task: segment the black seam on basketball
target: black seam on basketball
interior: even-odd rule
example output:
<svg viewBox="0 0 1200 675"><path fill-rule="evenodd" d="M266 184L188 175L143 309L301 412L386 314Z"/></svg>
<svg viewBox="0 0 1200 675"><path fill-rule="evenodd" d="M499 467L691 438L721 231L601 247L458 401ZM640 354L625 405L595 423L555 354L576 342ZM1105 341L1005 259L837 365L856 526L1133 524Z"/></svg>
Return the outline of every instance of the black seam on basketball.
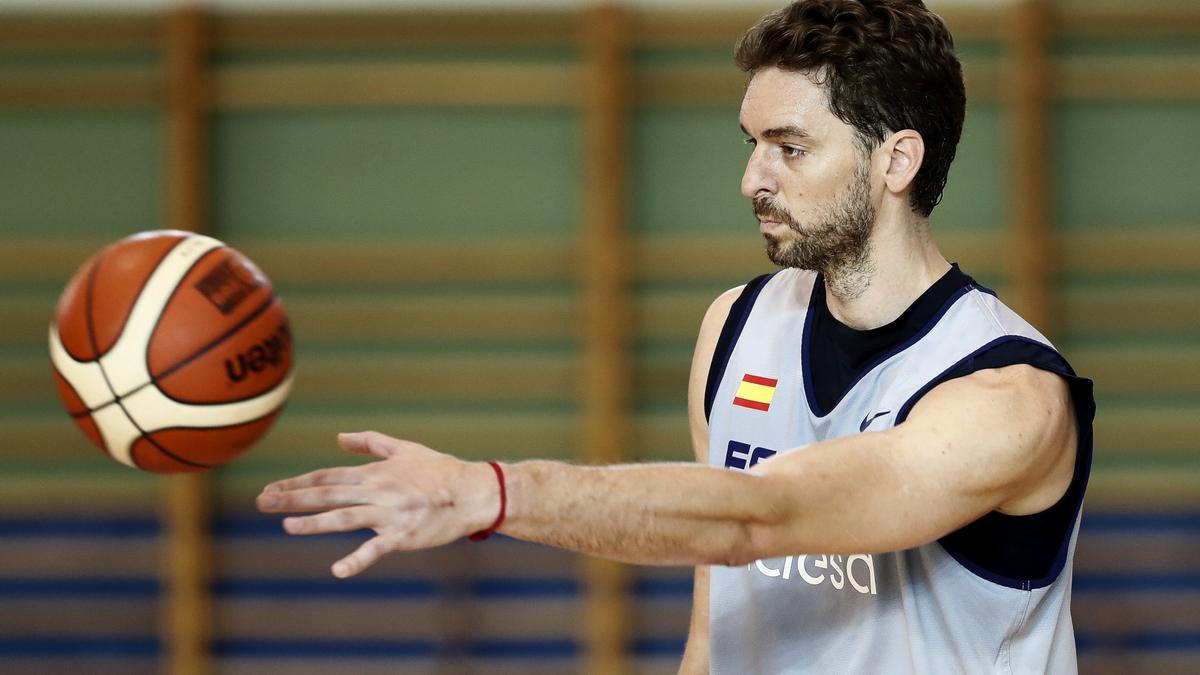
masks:
<svg viewBox="0 0 1200 675"><path fill-rule="evenodd" d="M99 260L103 257L103 251L91 261L86 273L85 292L85 319L89 332L89 345L93 345L93 350L95 358L89 359L80 359L74 354L64 340L62 340L61 333L55 323L55 333L68 356L78 363L86 363L98 361L99 355L95 353L95 341L91 339L90 329L90 285L97 269Z"/></svg>
<svg viewBox="0 0 1200 675"><path fill-rule="evenodd" d="M151 343L162 319L167 313L172 301L175 297L177 292L189 275L203 260L217 252L227 248L226 246L220 245L206 252L194 261L180 277L170 291L161 311L150 328L149 335ZM146 360L147 372L152 373L149 362L149 348L146 354Z"/></svg>
<svg viewBox="0 0 1200 675"><path fill-rule="evenodd" d="M167 256L179 246L193 237L189 236L183 236L163 253L150 269L150 273L141 282L137 289L136 293L133 297L133 301L129 307L129 311L125 314L120 327L116 334L118 342L123 333L136 305L149 281Z"/></svg>
<svg viewBox="0 0 1200 675"><path fill-rule="evenodd" d="M94 292L95 279L103 260L111 250L112 246L100 251L92 262L87 275L87 281L85 285L85 304L84 311L89 343L92 348L96 358L81 361L72 354L59 334L59 339L68 355L78 363L97 363L106 385L113 397L112 399L96 407L87 407L86 412L77 414L68 412L73 418L91 414L108 406L119 402L121 397L117 395L109 380L100 360L102 356L99 352L98 345L94 331L92 299ZM123 332L137 300L141 296L146 284L157 268L172 251L191 237L185 236L166 250L156 263L151 272L141 284L128 313L127 313L117 334L118 338ZM78 392L66 377L54 366L55 370L71 388L74 393L79 396Z"/></svg>
<svg viewBox="0 0 1200 675"><path fill-rule="evenodd" d="M89 416L95 413L103 410L117 403L114 399L113 401L109 401L94 408L89 409L83 412L75 413L68 413L71 417L76 419Z"/></svg>
<svg viewBox="0 0 1200 675"><path fill-rule="evenodd" d="M234 335L247 325L267 311L277 298L276 294L272 291L264 301L249 314L236 324L192 354L184 358L175 364L165 369L157 375L151 375L151 382L155 382L170 375L194 361L221 344L223 342ZM147 351L147 367L149 372L149 357Z"/></svg>
<svg viewBox="0 0 1200 675"><path fill-rule="evenodd" d="M89 273L85 290L85 321L89 342L97 356L97 364L105 384L113 398L111 402L120 406L125 415L137 426L124 408L120 403L120 398L116 393L99 358L98 345L93 329L92 304L96 274L100 263L108 251L104 251L99 254L95 263ZM97 420L97 429L100 433L103 449L110 457L115 457L107 446L107 442Z"/></svg>
<svg viewBox="0 0 1200 675"><path fill-rule="evenodd" d="M263 421L267 418L282 412L282 406L260 416L238 423L219 426L175 426L156 429L153 433L158 433L168 431L216 431L232 429L238 427Z"/></svg>
<svg viewBox="0 0 1200 675"><path fill-rule="evenodd" d="M167 451L147 435L146 431L140 426L122 402L122 397L117 394L108 377L103 362L98 360L99 369L106 385L114 397L110 404L115 403L121 410L124 415L139 433L139 438L144 438L166 455L185 464L190 464L199 468L213 468L207 466L193 463L176 457ZM98 345L93 328L94 324L92 316L92 301L94 290L95 272L105 254L103 252L89 276L85 297L85 312L89 341L94 351L98 352ZM138 462L133 452L136 439L130 443L129 452L129 460L136 468L145 470L143 466ZM115 458L105 442L104 452ZM187 239L186 237L171 248L171 250ZM100 429L99 421L96 428ZM101 432L101 439L105 440Z"/></svg>
<svg viewBox="0 0 1200 675"><path fill-rule="evenodd" d="M65 400L63 402L64 407L67 408L67 413L72 417L76 418L90 414L92 411L83 400L78 391L70 381L66 378L52 361L51 363L52 371L55 377L57 387L57 380L61 379L66 386L75 397L78 398L83 408L82 412L72 412L69 406Z"/></svg>
<svg viewBox="0 0 1200 675"><path fill-rule="evenodd" d="M282 407L279 407L266 414L256 418L235 424L211 427L176 426L157 429L153 433L158 433L168 431L195 431L224 430L258 422L277 414L281 411ZM182 463L200 468L210 469L221 465L219 464L205 464L185 459L169 451L150 435L144 432L142 437L149 442L161 452L171 458ZM133 456L133 449L131 445L131 459Z"/></svg>
<svg viewBox="0 0 1200 675"><path fill-rule="evenodd" d="M150 371L149 358L149 350L147 350L146 363L148 372L151 372L151 379L128 393L127 397L149 386L156 385L161 381L220 345L266 311L278 299L273 291L268 298L250 314L245 317L235 325L191 355L183 359L165 370L157 376ZM202 403L175 398L160 387L159 391L169 399L179 403L193 405L220 405L248 400L264 395L271 390L237 399L232 399L209 403ZM290 366L287 372L291 371Z"/></svg>
<svg viewBox="0 0 1200 675"><path fill-rule="evenodd" d="M140 439L146 440L163 454L170 458L183 464L198 468L207 469L214 468L220 464L206 464L182 458L168 450L148 433L143 430ZM133 450L134 446L131 445L130 452L131 460L134 455ZM150 433L156 433L163 430L162 428Z"/></svg>

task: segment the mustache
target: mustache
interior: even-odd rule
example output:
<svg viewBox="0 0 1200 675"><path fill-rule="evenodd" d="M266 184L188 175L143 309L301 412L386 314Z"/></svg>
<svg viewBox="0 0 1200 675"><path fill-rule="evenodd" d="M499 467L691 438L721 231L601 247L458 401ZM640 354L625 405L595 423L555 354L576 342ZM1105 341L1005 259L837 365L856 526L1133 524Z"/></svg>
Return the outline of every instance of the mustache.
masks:
<svg viewBox="0 0 1200 675"><path fill-rule="evenodd" d="M794 224L795 222L791 215L785 210L777 206L770 198L762 197L753 200L753 212L756 218L760 220L784 223L790 225Z"/></svg>

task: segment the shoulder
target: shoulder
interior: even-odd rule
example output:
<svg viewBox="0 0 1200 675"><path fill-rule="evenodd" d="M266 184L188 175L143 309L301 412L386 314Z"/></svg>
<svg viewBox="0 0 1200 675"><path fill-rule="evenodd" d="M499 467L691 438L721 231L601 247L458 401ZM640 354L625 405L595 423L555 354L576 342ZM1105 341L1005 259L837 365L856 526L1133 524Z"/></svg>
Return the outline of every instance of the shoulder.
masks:
<svg viewBox="0 0 1200 675"><path fill-rule="evenodd" d="M1067 381L1059 374L1027 364L1015 364L997 368L986 368L938 385L918 402L907 422L926 432L928 440L941 441L967 449L961 459L977 463L980 471L987 476L980 481L1002 491L1006 498L999 509L1014 515L1036 512L1054 503L1065 492L1073 471L1077 438L1075 413Z"/></svg>
<svg viewBox="0 0 1200 675"><path fill-rule="evenodd" d="M733 306L745 291L747 285L743 284L727 290L716 297L710 304L706 311L701 324L701 335L708 333L719 333Z"/></svg>

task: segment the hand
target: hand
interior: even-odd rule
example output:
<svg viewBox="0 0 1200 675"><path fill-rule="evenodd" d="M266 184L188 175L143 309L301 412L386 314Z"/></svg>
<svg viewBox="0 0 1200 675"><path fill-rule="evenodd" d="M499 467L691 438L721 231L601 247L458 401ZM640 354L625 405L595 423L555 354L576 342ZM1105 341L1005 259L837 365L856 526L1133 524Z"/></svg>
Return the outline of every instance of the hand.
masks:
<svg viewBox="0 0 1200 675"><path fill-rule="evenodd" d="M284 518L283 527L290 534L314 534L372 529L377 535L332 566L332 573L341 579L361 572L390 551L423 549L442 545L491 526L500 508L499 487L493 469L485 463L467 462L424 446L371 431L338 435L338 445L350 452L378 457L380 461L349 467L328 468L268 484L256 500L260 512L312 512L316 515Z"/></svg>

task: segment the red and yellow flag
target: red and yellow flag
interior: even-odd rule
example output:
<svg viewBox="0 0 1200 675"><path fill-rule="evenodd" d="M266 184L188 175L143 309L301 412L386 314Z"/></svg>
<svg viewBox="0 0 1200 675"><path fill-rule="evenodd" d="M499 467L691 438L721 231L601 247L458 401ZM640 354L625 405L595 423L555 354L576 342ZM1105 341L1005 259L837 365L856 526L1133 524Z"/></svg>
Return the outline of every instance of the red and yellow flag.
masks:
<svg viewBox="0 0 1200 675"><path fill-rule="evenodd" d="M733 400L734 405L761 411L768 411L773 397L778 380L754 375L747 373L743 377Z"/></svg>

